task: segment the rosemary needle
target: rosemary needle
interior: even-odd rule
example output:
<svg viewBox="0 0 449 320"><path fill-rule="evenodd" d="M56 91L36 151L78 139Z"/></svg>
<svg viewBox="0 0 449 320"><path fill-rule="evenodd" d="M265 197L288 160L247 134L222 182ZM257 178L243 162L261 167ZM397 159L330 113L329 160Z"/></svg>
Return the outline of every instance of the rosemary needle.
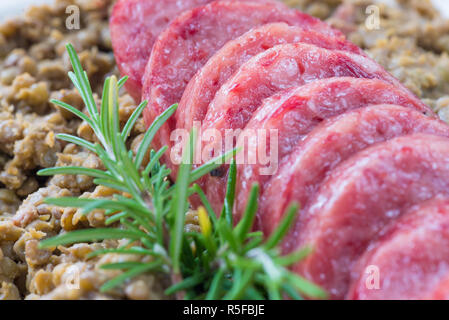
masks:
<svg viewBox="0 0 449 320"><path fill-rule="evenodd" d="M94 257L110 253L135 255L150 258L137 262L102 265L104 269L121 269L123 273L103 284L100 291L107 292L141 274L151 272L169 273L172 283L166 290L166 294L195 299L279 299L286 296L296 299L302 298L301 293L313 298L326 298L326 293L315 285L289 271L288 267L304 257L308 251L302 251L283 257L277 247L287 232L298 210L297 206L291 206L279 227L265 243L262 232L251 232L257 209L258 186L253 187L244 217L234 229L232 218L232 211L235 198L235 160L231 164L226 199L222 214L218 219L203 191L194 182L218 167L221 162L235 154L235 150L192 171L192 162L194 139L193 132L183 155L184 163L180 168L175 184L171 187L167 180L171 171L159 163L159 159L168 148L150 151L151 161L142 169L143 160L157 131L176 110L177 105L173 105L158 117L148 130L135 157L126 147L126 142L133 127L147 104L146 100L138 106L120 132L118 116L118 100L119 90L126 81L127 77L118 80L113 76L106 79L100 107L96 106L89 81L73 46L69 44L67 48L74 71L68 74L83 99L88 115L65 103L58 101L53 102L82 119L92 128L100 143L94 144L78 137L60 134L58 138L81 146L98 155L106 170L102 171L80 167L63 167L40 170L39 175L80 174L94 177L96 183L119 191L112 199L84 199L68 198L46 199L46 203L64 207L78 207L85 213L95 210L104 210L108 216L108 223L118 223L118 227L74 231L41 241L40 247L53 247L83 242L92 242L110 239L128 239L129 246L92 252L88 257ZM185 216L188 207L188 197L196 193L202 201L205 209L200 208L202 233L193 233L184 230ZM119 192L129 195L123 197Z"/></svg>

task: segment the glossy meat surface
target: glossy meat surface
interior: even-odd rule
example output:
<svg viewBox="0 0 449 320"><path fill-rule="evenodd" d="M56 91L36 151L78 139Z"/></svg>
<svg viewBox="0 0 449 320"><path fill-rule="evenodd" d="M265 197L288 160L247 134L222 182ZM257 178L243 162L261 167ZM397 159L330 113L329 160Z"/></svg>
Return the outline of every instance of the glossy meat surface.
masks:
<svg viewBox="0 0 449 320"><path fill-rule="evenodd" d="M142 98L149 101L149 106L144 110L144 115L147 125L151 124L156 117L173 104L180 102L181 98L188 83L195 74L208 60L213 54L229 41L240 36L254 27L273 22L283 22L293 25L297 25L307 29L316 29L329 35L341 35L340 31L335 31L325 23L301 12L268 2L236 2L218 1L205 6L193 9L178 16L158 38L155 44L144 75L144 82ZM159 131L154 140L154 147L158 149L163 146L172 147L171 133L176 127L175 117L171 117ZM168 159L166 155L162 161L170 167L180 159Z"/></svg>
<svg viewBox="0 0 449 320"><path fill-rule="evenodd" d="M297 144L281 166L278 173L268 182L261 197L259 214L262 229L267 236L276 228L289 204L294 201L298 202L303 207L307 206L310 199L316 192L322 182L328 174L342 162L358 152L374 144L386 141L396 137L419 133L426 133L449 137L449 126L440 120L428 117L413 109L391 105L376 105L348 112L336 117L326 120L313 130L305 139Z"/></svg>
<svg viewBox="0 0 449 320"><path fill-rule="evenodd" d="M299 247L307 246L313 248L313 253L300 263L295 266L294 270L327 289L334 299L344 298L349 287L350 271L357 259L363 254L370 243L386 225L398 218L411 206L433 198L438 194L449 195L449 139L433 135L423 134L416 134L390 140L368 148L347 160L334 170L324 182L314 198L306 208L299 223L294 226L292 231L284 241L284 251L289 252Z"/></svg>
<svg viewBox="0 0 449 320"><path fill-rule="evenodd" d="M202 121L206 115L208 106L215 96L216 93L220 88L239 68L243 64L252 57L278 44L304 42L328 49L341 50L364 55L363 51L355 45L344 39L337 37L330 37L317 31L304 29L305 28L294 26L290 26L285 23L272 23L253 29L236 39L230 41L213 56L209 60L195 75L189 83L181 100L177 113L177 128L191 129L195 121Z"/></svg>
<svg viewBox="0 0 449 320"><path fill-rule="evenodd" d="M347 299L364 300L399 300L446 299L448 295L449 283L447 277L449 273L449 199L444 197L437 198L414 207L385 231L378 241L371 246L358 263L354 271L356 277Z"/></svg>
<svg viewBox="0 0 449 320"><path fill-rule="evenodd" d="M444 280L440 281L440 282L432 292L426 296L424 300L449 300L449 274Z"/></svg>
<svg viewBox="0 0 449 320"><path fill-rule="evenodd" d="M111 40L117 65L120 71L123 76L127 75L129 78L125 86L127 90L136 102L140 102L142 93L142 80L146 66L150 57L153 46L157 38L167 27L172 20L185 11L215 1L213 0L130 0L118 0L114 6L111 14L110 23ZM238 1L263 2L270 2L282 5L274 0L234 0Z"/></svg>
<svg viewBox="0 0 449 320"><path fill-rule="evenodd" d="M381 79L393 85L411 100L417 101L416 97L374 61L364 56L342 51L333 51L302 43L278 45L254 57L244 64L240 68L220 89L209 106L208 111L202 126L203 134L211 129L217 136L222 136L211 149L214 151L219 150L222 145L222 151L232 150L233 145L225 149L225 141L226 131L230 130L238 137L238 129L244 129L254 113L262 104L263 100L281 91L306 84L317 80L335 77L348 77L374 79ZM223 187L226 176L227 169L224 167L222 178L209 177L207 182L202 183L207 189L207 194L219 205L224 196ZM203 161L211 159L218 154L205 150L203 157ZM430 109L423 104L417 102L424 111L430 112ZM210 141L206 137L202 143L208 145Z"/></svg>
<svg viewBox="0 0 449 320"><path fill-rule="evenodd" d="M165 30L171 20L184 11L199 6L209 3L214 0L185 0L181 1L173 0L118 0L114 6L110 20L110 25L111 39L114 51L114 56L121 74L129 76L126 86L127 91L129 92L136 102L140 102L142 86L142 77L154 43L158 35Z"/></svg>
<svg viewBox="0 0 449 320"><path fill-rule="evenodd" d="M372 79L347 78L343 77L320 80L277 94L266 100L263 104L255 113L245 129L246 132L261 130L277 130L278 141L276 150L272 151L269 137L261 140L258 135L242 135L238 142L238 147L242 146L246 157L245 162L238 165L237 189L236 218L239 219L244 210L251 186L257 182L260 186L262 196L266 185L278 173L273 170L283 165L284 159L289 155L302 139L322 121L348 111L370 105L389 104L402 106L422 112L431 113L430 109L413 95L407 94L395 86L384 81ZM261 161L258 156L261 150L266 150L266 153L276 153L276 163ZM279 201L269 203L273 206L279 205L278 210L285 209L284 205ZM274 226L268 223L265 232L270 233ZM277 221L278 211L275 212L272 221ZM264 210L265 204L261 203L260 208ZM247 159L258 159L251 162ZM274 209L270 206L269 210Z"/></svg>

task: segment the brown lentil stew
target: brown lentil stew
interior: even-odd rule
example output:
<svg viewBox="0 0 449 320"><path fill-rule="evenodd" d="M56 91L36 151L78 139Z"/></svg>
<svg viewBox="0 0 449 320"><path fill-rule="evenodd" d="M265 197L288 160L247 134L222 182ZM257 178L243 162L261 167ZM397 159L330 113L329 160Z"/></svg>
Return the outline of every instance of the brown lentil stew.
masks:
<svg viewBox="0 0 449 320"><path fill-rule="evenodd" d="M31 7L25 16L0 24L0 299L157 299L166 298L162 292L167 280L160 275L144 275L129 281L118 289L106 294L98 292L101 285L121 271L106 271L99 268L103 263L135 261L142 257L110 254L89 260L86 255L97 249L118 247L121 241L109 241L43 250L38 249L38 239L81 228L105 226L103 212L94 212L84 217L77 209L62 209L42 203L46 197L77 196L88 198L112 196L115 191L93 185L92 179L84 176L56 176L47 180L36 176L37 170L50 167L74 165L102 169L101 161L88 151L55 139L57 133L76 134L90 141L95 139L90 127L48 102L53 98L63 101L83 110L81 98L73 88L67 76L70 66L65 44L71 42L77 51L92 83L98 99L104 78L112 74L118 74L111 49L108 26L108 17L113 0L57 0L53 6ZM366 9L374 1L360 0L285 0L290 4L328 21L345 32L352 41L363 48L433 108L445 121L449 122L449 21L442 18L427 0L398 0L395 7L378 4L380 11L380 29L370 31L365 24L367 18ZM80 7L81 29L68 31L65 23L68 16L66 9L70 4ZM135 108L135 102L124 92L120 100L120 119L124 123ZM141 119L130 138L130 149L137 150L145 129ZM197 216L191 212L187 216L187 229L197 230Z"/></svg>

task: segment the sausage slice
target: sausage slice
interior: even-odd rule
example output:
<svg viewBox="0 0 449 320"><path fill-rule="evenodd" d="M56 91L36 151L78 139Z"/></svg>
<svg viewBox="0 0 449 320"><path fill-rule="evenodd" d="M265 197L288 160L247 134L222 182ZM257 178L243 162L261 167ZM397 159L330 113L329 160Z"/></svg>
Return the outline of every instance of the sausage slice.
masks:
<svg viewBox="0 0 449 320"><path fill-rule="evenodd" d="M238 129L244 129L253 114L261 105L263 100L281 91L306 84L317 80L335 77L348 77L372 79L381 79L395 86L402 94L410 100L418 101L414 95L378 64L369 58L348 52L329 50L302 43L278 45L252 58L247 62L222 86L209 106L202 128L203 135L213 130L222 139L215 143L218 147L209 147L214 151L225 145L225 137L229 135L230 130L238 137ZM199 182L206 187L206 193L219 201L212 201L219 205L223 199L223 193L224 179L216 179L216 177L208 177L206 182ZM219 155L205 150L202 157L205 161ZM422 103L417 103L423 111L431 113L430 109ZM206 146L210 145L206 136L201 143ZM232 150L223 147L223 151ZM296 118L289 118L293 123ZM293 109L296 102L292 102ZM224 168L222 172L228 172Z"/></svg>
<svg viewBox="0 0 449 320"><path fill-rule="evenodd" d="M209 105L222 85L238 70L240 66L254 56L268 49L280 44L301 42L311 44L328 49L341 50L366 55L361 49L347 40L337 37L330 37L313 30L309 30L295 26L290 26L285 23L272 23L253 29L236 39L229 42L215 54L208 61L195 75L190 81L182 97L177 113L177 127L189 130L193 127L194 122L203 120L206 114Z"/></svg>
<svg viewBox="0 0 449 320"><path fill-rule="evenodd" d="M266 185L278 172L267 170L270 166L273 170L282 166L285 158L298 146L298 142L322 121L354 109L370 105L387 104L403 106L419 112L432 112L419 99L412 95L406 94L395 86L384 81L373 79L344 78L333 78L321 80L280 93L266 100L263 104L254 114L251 120L246 127L244 133L256 132L261 129L267 131L276 130L278 138L278 147L275 151L277 155L274 159L277 163L259 161L259 153L266 148L265 154L274 153L270 148L270 135L265 140L258 135L244 134L239 138L238 145L243 147L243 152L246 156L246 161L238 166L236 202L236 220L244 211L251 187L255 183L260 184L260 192L262 196ZM261 211L273 211L263 224L266 234L270 233L277 223L270 224L278 219L285 208L285 203L282 197L276 197L277 201L259 205ZM281 189L274 191L277 187L273 189L274 194L282 194ZM433 126L443 127L439 121ZM417 120L427 119L418 115ZM247 159L258 159L251 162ZM319 157L316 162L321 162Z"/></svg>
<svg viewBox="0 0 449 320"><path fill-rule="evenodd" d="M111 40L115 58L119 69L122 75L130 76L125 86L128 92L137 102L141 102L142 86L142 80L146 66L152 50L153 45L160 33L162 33L173 19L183 12L190 9L208 4L214 0L131 0L118 0L114 6L111 14L110 23ZM275 3L275 0L234 0L237 1L268 2ZM279 1L277 5L282 5Z"/></svg>
<svg viewBox="0 0 449 320"><path fill-rule="evenodd" d="M445 279L441 281L438 285L431 293L432 294L427 295L424 300L449 300L449 274Z"/></svg>
<svg viewBox="0 0 449 320"><path fill-rule="evenodd" d="M116 61L121 74L129 76L126 86L127 91L134 98L136 102L140 102L141 98L142 82L142 77L154 43L157 37L167 26L172 19L181 13L192 8L206 4L214 0L185 0L181 1L173 0L118 0L114 6L111 14L110 23L111 40Z"/></svg>
<svg viewBox="0 0 449 320"><path fill-rule="evenodd" d="M214 53L230 40L234 39L253 28L270 22L283 22L309 29L318 30L329 36L343 37L340 32L334 30L323 22L299 11L287 8L274 3L236 2L219 1L185 12L176 18L158 38L155 44L145 72L142 98L150 102L144 113L147 125L151 124L155 118L174 103L179 103L188 83L195 74L208 60ZM173 116L159 131L154 140L154 147L158 149L163 146L171 147L170 134L176 127L176 122ZM162 161L172 168L174 164L167 158L168 152Z"/></svg>
<svg viewBox="0 0 449 320"><path fill-rule="evenodd" d="M399 217L411 206L431 199L440 194L449 196L449 138L425 134L416 134L390 140L373 146L362 151L348 160L332 171L302 215L301 223L294 226L291 234L285 240L283 249L287 252L299 247L307 246L313 249L313 253L294 267L295 271L325 288L334 299L343 299L348 292L351 267L366 250L369 244L384 227Z"/></svg>
<svg viewBox="0 0 449 320"><path fill-rule="evenodd" d="M426 133L449 137L449 125L437 119L428 117L413 109L391 105L377 105L355 110L327 120L314 129L305 139L296 146L283 164L279 171L267 184L260 201L260 220L263 231L268 235L276 228L289 204L294 201L305 207L317 190L326 176L341 163L353 155L371 145L389 140L396 137L419 133Z"/></svg>
<svg viewBox="0 0 449 320"><path fill-rule="evenodd" d="M435 299L444 299L448 297L449 254L449 198L440 197L411 208L404 216L393 223L375 243L371 245L358 263L354 271L355 279L347 298L354 300L410 300Z"/></svg>

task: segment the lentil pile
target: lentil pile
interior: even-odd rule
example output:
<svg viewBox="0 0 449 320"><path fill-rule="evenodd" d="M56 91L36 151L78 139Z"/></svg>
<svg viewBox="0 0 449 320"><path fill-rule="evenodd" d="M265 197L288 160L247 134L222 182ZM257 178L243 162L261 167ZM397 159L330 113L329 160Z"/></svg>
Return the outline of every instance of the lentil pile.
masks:
<svg viewBox="0 0 449 320"><path fill-rule="evenodd" d="M164 299L163 290L167 280L159 275L146 275L133 279L114 291L103 294L98 291L103 283L117 275L120 271L106 271L99 268L103 263L135 261L141 257L110 254L98 258L86 259L89 253L100 248L111 248L120 245L120 241L109 241L43 250L38 249L38 241L42 238L77 229L104 226L105 219L102 212L94 212L86 216L74 209L63 209L43 204L45 197L77 196L91 198L112 196L115 191L102 187L96 187L91 178L83 176L56 176L49 179L36 176L36 172L43 168L73 165L101 169L102 165L99 159L88 151L55 139L57 133L75 134L92 142L96 139L87 125L49 102L53 98L63 101L83 110L83 103L66 76L71 67L64 45L69 42L74 45L93 85L93 89L99 99L104 79L111 74L118 74L112 53L108 27L108 17L113 0L57 0L54 5L30 8L25 16L0 24L0 299ZM290 4L327 21L347 34L348 38L364 49L434 109L445 121L449 122L449 21L442 18L427 0L398 0L394 6L379 4L379 28L371 30L366 9L374 1L360 0L285 0ZM66 26L66 7L76 4L80 9L80 30L69 30ZM135 108L135 103L124 91L120 100L120 121L125 122ZM144 122L140 120L132 133L130 148L136 151L144 133ZM189 228L195 229L195 213L188 213Z"/></svg>

